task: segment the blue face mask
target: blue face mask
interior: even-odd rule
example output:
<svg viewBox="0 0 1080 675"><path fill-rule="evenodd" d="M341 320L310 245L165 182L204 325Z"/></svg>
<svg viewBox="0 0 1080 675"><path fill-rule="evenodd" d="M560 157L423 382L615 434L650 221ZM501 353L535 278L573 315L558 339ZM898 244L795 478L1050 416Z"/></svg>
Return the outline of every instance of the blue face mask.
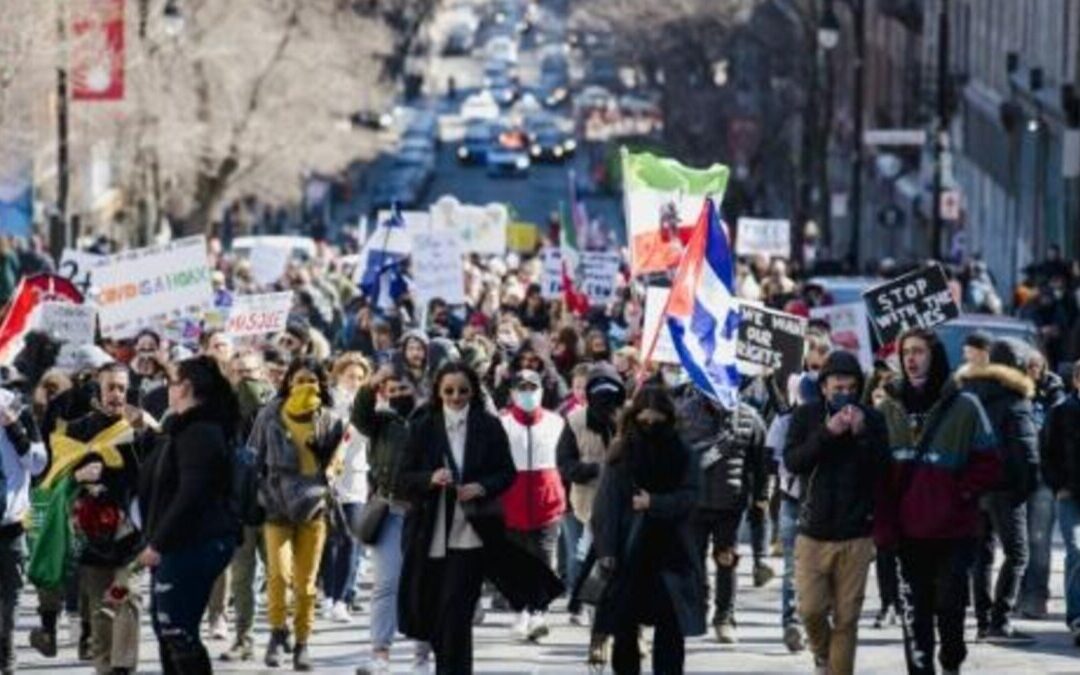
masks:
<svg viewBox="0 0 1080 675"><path fill-rule="evenodd" d="M542 399L542 394L540 390L534 390L530 391L514 391L512 395L513 400L516 406L526 413L530 413L534 412L540 407Z"/></svg>
<svg viewBox="0 0 1080 675"><path fill-rule="evenodd" d="M855 404L857 402L856 398L853 394L845 393L838 393L832 395L827 401L829 411L833 414L837 413L846 406Z"/></svg>

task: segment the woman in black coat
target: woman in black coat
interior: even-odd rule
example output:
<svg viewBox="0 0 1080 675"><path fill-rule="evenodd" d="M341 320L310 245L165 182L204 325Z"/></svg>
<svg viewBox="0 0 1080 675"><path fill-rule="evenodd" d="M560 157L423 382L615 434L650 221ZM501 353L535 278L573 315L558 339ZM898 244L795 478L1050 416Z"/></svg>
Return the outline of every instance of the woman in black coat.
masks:
<svg viewBox="0 0 1080 675"><path fill-rule="evenodd" d="M654 625L653 670L657 675L681 674L684 666L684 638L705 633L704 608L700 591L705 582L688 519L698 498L700 476L698 463L675 430L675 408L668 394L660 387L648 384L635 395L632 405L623 416L620 435L614 443L600 480L591 521L598 564L611 576L596 611L594 631L615 636L611 665L618 675L640 673L639 625Z"/></svg>
<svg viewBox="0 0 1080 675"><path fill-rule="evenodd" d="M137 560L151 570L151 616L165 673L209 673L212 669L206 647L201 643L199 628L214 582L227 567L239 538L240 524L229 502L231 491L231 451L239 410L235 395L211 356L198 356L178 364L168 381L170 414L155 449L139 474L139 501L147 544Z"/></svg>
<svg viewBox="0 0 1080 675"><path fill-rule="evenodd" d="M562 585L543 562L505 540L499 497L511 484L516 474L505 431L497 418L485 412L478 375L464 364L453 362L444 365L436 375L429 411L413 423L401 473L399 492L411 501L402 536L404 557L399 594L399 628L407 637L432 643L438 673L472 673L472 618L485 576L519 606L544 606L562 591Z"/></svg>

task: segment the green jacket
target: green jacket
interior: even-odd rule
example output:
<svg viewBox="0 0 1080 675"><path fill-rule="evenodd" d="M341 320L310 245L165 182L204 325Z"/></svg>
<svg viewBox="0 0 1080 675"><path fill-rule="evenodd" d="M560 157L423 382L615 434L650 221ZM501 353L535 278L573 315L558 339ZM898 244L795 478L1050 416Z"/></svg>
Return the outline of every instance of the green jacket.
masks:
<svg viewBox="0 0 1080 675"><path fill-rule="evenodd" d="M358 392L355 398L351 418L352 425L369 439L368 461L369 467L369 480L372 492L386 499L399 500L400 488L400 473L411 430L410 420L389 409L377 409L376 404L376 393L373 387L364 385Z"/></svg>

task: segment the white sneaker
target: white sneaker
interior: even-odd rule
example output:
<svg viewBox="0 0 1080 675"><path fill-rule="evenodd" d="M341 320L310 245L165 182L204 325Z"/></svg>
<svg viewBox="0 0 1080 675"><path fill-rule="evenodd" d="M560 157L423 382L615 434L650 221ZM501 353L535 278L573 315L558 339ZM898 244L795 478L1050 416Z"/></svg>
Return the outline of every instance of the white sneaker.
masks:
<svg viewBox="0 0 1080 675"><path fill-rule="evenodd" d="M211 625L211 635L214 640L221 641L227 641L229 638L229 631L228 622L224 614L221 614L215 619Z"/></svg>
<svg viewBox="0 0 1080 675"><path fill-rule="evenodd" d="M60 615L59 622L59 626L63 628L63 644L70 645L74 645L78 643L81 628L79 614L69 614L65 612Z"/></svg>
<svg viewBox="0 0 1080 675"><path fill-rule="evenodd" d="M529 616L528 631L527 637L529 641L535 642L549 635L550 631L546 619L546 613L538 612Z"/></svg>
<svg viewBox="0 0 1080 675"><path fill-rule="evenodd" d="M391 669L390 662L388 657L372 656L366 664L360 667L356 671L356 675L391 675Z"/></svg>
<svg viewBox="0 0 1080 675"><path fill-rule="evenodd" d="M522 611L519 617L511 628L511 635L515 638L521 640L525 640L529 639L530 629L530 621L531 617L527 611Z"/></svg>
<svg viewBox="0 0 1080 675"><path fill-rule="evenodd" d="M347 624L352 622L352 617L346 604L342 601L333 603L330 614L330 619L335 622Z"/></svg>
<svg viewBox="0 0 1080 675"><path fill-rule="evenodd" d="M570 615L569 620L571 625L586 627L590 626L591 620L588 608L583 608L576 613Z"/></svg>

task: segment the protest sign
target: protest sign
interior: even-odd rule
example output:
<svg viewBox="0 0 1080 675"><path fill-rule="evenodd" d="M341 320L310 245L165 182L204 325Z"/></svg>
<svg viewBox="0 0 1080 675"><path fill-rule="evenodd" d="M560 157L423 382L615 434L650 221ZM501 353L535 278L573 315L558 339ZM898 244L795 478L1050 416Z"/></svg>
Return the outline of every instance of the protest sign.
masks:
<svg viewBox="0 0 1080 675"><path fill-rule="evenodd" d="M57 271L59 276L69 279L85 296L89 294L94 282L93 271L105 258L104 256L74 249L64 249Z"/></svg>
<svg viewBox="0 0 1080 675"><path fill-rule="evenodd" d="M290 249L260 242L251 249L249 260L252 277L258 285L269 286L281 278L292 255Z"/></svg>
<svg viewBox="0 0 1080 675"><path fill-rule="evenodd" d="M421 303L422 313L433 298L440 298L450 305L460 305L466 302L464 287L464 275L462 242L455 232L447 230L424 232L413 232L412 237L412 251L411 268L413 283L413 292Z"/></svg>
<svg viewBox="0 0 1080 675"><path fill-rule="evenodd" d="M674 345L668 325L663 319L663 312L666 306L671 289L666 287L650 286L646 291L642 342L643 358L648 357L648 349L653 348L650 362L662 364L666 363L679 364L680 360Z"/></svg>
<svg viewBox="0 0 1080 675"><path fill-rule="evenodd" d="M234 296L225 329L227 333L233 336L259 335L284 331L292 304L294 294L290 291L276 293Z"/></svg>
<svg viewBox="0 0 1080 675"><path fill-rule="evenodd" d="M740 308L740 321L736 346L737 359L762 366L777 373L789 373L800 369L803 356L803 343L807 325L807 319L801 317L762 307L744 304Z"/></svg>
<svg viewBox="0 0 1080 675"><path fill-rule="evenodd" d="M810 308L810 319L825 321L830 327L830 336L834 346L856 355L862 368L866 371L871 370L873 363L873 355L868 324L866 304L857 302L851 303Z"/></svg>
<svg viewBox="0 0 1080 675"><path fill-rule="evenodd" d="M233 240L231 247L234 253L241 257L249 255L251 251L260 246L268 246L288 250L293 257L312 259L316 257L317 249L315 242L311 237L299 235L256 235L238 237Z"/></svg>
<svg viewBox="0 0 1080 675"><path fill-rule="evenodd" d="M128 250L109 256L93 271L102 336L109 338L131 337L143 327L156 326L176 316L200 317L213 303L205 239L202 235L172 241L167 244Z"/></svg>
<svg viewBox="0 0 1080 675"><path fill-rule="evenodd" d="M597 306L608 305L615 293L621 260L619 253L615 252L592 252L581 253L581 281L578 288L588 297L590 305Z"/></svg>
<svg viewBox="0 0 1080 675"><path fill-rule="evenodd" d="M914 327L929 328L959 316L959 308L949 288L944 271L940 265L934 264L886 282L862 293L874 327L882 344L891 344L906 330Z"/></svg>
<svg viewBox="0 0 1080 675"><path fill-rule="evenodd" d="M781 258L789 258L791 254L791 225L789 220L783 219L765 219L740 217L738 221L736 241L736 254L741 256L761 254Z"/></svg>
<svg viewBox="0 0 1080 675"><path fill-rule="evenodd" d="M562 297L563 287L562 279L563 267L563 257L561 249L554 247L550 247L542 250L540 254L541 268L540 284L542 297L546 300L558 299Z"/></svg>
<svg viewBox="0 0 1080 675"><path fill-rule="evenodd" d="M36 316L37 324L36 329L46 333L56 341L75 344L90 344L94 342L95 333L96 307L89 305L66 302L46 301L40 307Z"/></svg>
<svg viewBox="0 0 1080 675"><path fill-rule="evenodd" d="M510 251L523 254L532 254L539 243L539 229L535 224L526 222L510 222L507 227L507 247Z"/></svg>
<svg viewBox="0 0 1080 675"><path fill-rule="evenodd" d="M494 203L483 205L467 205L450 196L443 196L430 206L431 229L450 229L458 233L462 241L463 250L468 253L474 253L505 256L507 249L507 225L509 221L509 213L506 205Z"/></svg>

